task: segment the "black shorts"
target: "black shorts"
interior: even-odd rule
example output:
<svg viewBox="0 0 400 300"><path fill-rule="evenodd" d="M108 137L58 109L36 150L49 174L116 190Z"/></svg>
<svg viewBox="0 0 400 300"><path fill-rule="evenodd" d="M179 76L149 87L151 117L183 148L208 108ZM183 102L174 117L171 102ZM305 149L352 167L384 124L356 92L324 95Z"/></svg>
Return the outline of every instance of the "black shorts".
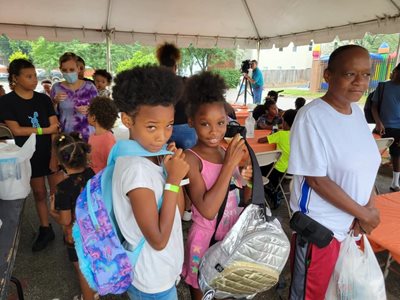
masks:
<svg viewBox="0 0 400 300"><path fill-rule="evenodd" d="M384 138L391 137L395 138L393 144L389 147L389 151L390 155L396 157L400 156L400 149L399 145L400 139L400 129L394 128L385 128L385 134L381 136Z"/></svg>
<svg viewBox="0 0 400 300"><path fill-rule="evenodd" d="M41 152L35 151L34 155L33 156L30 161L32 173L31 178L34 178L46 176L50 175L52 173L49 167L51 155L51 151L47 151Z"/></svg>
<svg viewBox="0 0 400 300"><path fill-rule="evenodd" d="M78 262L78 259L77 254L75 248L73 244L72 245L68 243L65 243L66 246L69 259L72 262Z"/></svg>

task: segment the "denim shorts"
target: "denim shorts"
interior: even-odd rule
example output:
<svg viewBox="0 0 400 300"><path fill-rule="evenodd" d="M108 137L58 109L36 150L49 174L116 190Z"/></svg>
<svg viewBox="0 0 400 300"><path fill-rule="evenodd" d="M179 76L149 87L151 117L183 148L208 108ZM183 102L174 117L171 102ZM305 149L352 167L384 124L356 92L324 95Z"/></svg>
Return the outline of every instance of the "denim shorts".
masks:
<svg viewBox="0 0 400 300"><path fill-rule="evenodd" d="M131 285L128 290L127 292L130 300L176 300L178 299L177 294L176 286L175 285L171 288L165 291L157 293L151 294L145 293L140 291L132 285Z"/></svg>

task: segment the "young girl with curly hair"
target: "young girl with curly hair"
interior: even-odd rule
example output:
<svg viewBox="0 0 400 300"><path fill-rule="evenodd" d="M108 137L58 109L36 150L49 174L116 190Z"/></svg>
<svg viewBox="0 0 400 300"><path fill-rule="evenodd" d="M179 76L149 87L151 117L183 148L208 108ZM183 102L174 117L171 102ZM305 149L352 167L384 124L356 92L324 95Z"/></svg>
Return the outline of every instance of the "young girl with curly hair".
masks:
<svg viewBox="0 0 400 300"><path fill-rule="evenodd" d="M145 299L174 300L178 298L175 283L180 274L183 261L183 241L181 219L181 215L183 211L183 194L180 185L189 168L182 149L176 149L173 143L167 148L175 153L173 155L146 157L133 156L117 157L112 181L113 205L116 220L124 238L134 249L144 236L146 240L135 265L132 284L128 291L129 299ZM129 129L130 139L135 141L148 152L158 152L164 148L172 133L172 127L174 120L174 104L179 94L181 82L175 75L166 68L156 67L142 67L122 72L116 78L113 93L114 100L121 113L122 122Z"/></svg>
<svg viewBox="0 0 400 300"><path fill-rule="evenodd" d="M91 146L90 161L90 166L96 174L101 170L106 167L108 156L112 148L116 141L114 136L111 130L118 116L118 111L114 101L109 98L97 96L98 97L93 98L88 110L88 116L89 124L95 128L95 132L89 137L89 145Z"/></svg>
<svg viewBox="0 0 400 300"><path fill-rule="evenodd" d="M209 247L214 233L216 241L222 240L238 219L241 210L238 206L240 200L237 188L244 188L245 203L250 198L251 190L250 185L244 184L244 180L252 181L252 166L245 166L240 174L238 166L244 155L244 142L238 133L231 141L227 149L220 146L227 128L227 118L224 95L227 87L220 76L207 72L192 76L186 83L185 89L187 99L189 99L187 108L189 125L195 129L198 137L196 145L192 148L185 151L186 158L190 166L188 177L190 181L187 191L192 203L192 225L189 231L185 252L185 259L183 269L183 273L186 283L190 285L192 300L199 300L203 296L198 284L198 270L200 261ZM216 228L216 217L223 203L227 194L226 205L218 228Z"/></svg>

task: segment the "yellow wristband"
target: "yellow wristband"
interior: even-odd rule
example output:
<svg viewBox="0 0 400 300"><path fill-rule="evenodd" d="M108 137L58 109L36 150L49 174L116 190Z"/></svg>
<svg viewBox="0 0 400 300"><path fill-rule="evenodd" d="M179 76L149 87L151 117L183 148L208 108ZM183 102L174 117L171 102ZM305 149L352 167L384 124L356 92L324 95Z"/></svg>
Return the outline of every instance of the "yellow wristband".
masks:
<svg viewBox="0 0 400 300"><path fill-rule="evenodd" d="M43 129L41 127L37 127L37 134L39 135L43 135Z"/></svg>
<svg viewBox="0 0 400 300"><path fill-rule="evenodd" d="M179 191L179 186L167 183L166 183L164 187L164 190L173 192L178 193Z"/></svg>
<svg viewBox="0 0 400 300"><path fill-rule="evenodd" d="M252 189L253 187L252 183L250 182L248 182L247 185L247 187Z"/></svg>

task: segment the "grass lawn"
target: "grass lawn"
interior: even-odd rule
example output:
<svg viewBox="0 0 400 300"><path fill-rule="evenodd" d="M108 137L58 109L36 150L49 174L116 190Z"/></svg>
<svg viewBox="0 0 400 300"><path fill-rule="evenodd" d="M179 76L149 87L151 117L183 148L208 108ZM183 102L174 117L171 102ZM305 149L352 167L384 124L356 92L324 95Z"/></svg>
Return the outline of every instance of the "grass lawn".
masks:
<svg viewBox="0 0 400 300"><path fill-rule="evenodd" d="M289 89L281 88L285 91L279 94L284 96L291 97L303 97L307 100L309 100L321 97L322 96L326 93L324 92L312 92L308 90L300 89ZM365 103L367 96L368 95L363 95L360 100L359 103ZM275 90L279 90L278 88L274 88Z"/></svg>

